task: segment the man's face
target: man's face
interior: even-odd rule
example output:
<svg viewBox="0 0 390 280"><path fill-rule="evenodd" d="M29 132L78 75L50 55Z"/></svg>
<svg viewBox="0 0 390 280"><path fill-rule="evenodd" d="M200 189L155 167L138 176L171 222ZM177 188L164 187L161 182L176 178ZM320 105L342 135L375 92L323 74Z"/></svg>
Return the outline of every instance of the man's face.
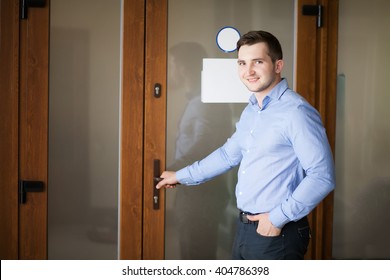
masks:
<svg viewBox="0 0 390 280"><path fill-rule="evenodd" d="M273 63L270 56L268 54L268 46L264 43L258 43L253 45L244 45L239 49L238 56L238 72L241 80L250 91L255 92L267 93L279 82L281 69L283 65L283 61L279 60Z"/></svg>

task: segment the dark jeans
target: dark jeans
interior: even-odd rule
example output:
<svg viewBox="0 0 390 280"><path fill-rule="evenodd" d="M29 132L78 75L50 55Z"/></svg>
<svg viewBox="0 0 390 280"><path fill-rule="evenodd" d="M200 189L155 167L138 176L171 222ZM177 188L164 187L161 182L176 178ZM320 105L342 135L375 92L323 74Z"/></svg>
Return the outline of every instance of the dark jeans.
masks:
<svg viewBox="0 0 390 280"><path fill-rule="evenodd" d="M304 258L310 239L310 229L308 221L306 217L296 222L288 222L283 228L280 235L275 237L267 237L259 235L256 230L258 225L258 222L245 224L239 219L238 221L237 230L233 246L232 259L237 260L284 260L299 260Z"/></svg>

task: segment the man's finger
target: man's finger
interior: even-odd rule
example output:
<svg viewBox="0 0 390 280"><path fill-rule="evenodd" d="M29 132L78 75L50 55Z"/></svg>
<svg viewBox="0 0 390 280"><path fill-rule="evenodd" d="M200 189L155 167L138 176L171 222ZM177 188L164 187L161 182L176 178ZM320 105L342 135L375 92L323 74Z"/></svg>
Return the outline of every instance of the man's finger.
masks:
<svg viewBox="0 0 390 280"><path fill-rule="evenodd" d="M258 221L260 217L260 215L247 215L248 220L253 221Z"/></svg>

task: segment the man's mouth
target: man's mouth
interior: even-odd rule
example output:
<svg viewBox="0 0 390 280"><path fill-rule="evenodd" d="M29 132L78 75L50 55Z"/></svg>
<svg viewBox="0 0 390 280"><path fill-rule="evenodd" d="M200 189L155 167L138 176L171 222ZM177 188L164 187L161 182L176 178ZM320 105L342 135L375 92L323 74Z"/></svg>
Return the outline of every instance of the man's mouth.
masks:
<svg viewBox="0 0 390 280"><path fill-rule="evenodd" d="M258 77L255 77L251 78L247 78L247 81L250 83L254 83L258 81L260 79Z"/></svg>

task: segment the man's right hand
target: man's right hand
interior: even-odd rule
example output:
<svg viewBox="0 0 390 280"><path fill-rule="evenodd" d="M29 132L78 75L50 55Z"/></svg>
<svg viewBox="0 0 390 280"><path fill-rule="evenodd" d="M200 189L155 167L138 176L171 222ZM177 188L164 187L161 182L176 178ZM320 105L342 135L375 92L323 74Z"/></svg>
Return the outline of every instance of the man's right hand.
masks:
<svg viewBox="0 0 390 280"><path fill-rule="evenodd" d="M163 187L166 188L175 188L178 183L179 183L176 178L176 172L170 171L165 171L161 174L160 178L162 178L162 179L156 186L157 189L159 189Z"/></svg>

